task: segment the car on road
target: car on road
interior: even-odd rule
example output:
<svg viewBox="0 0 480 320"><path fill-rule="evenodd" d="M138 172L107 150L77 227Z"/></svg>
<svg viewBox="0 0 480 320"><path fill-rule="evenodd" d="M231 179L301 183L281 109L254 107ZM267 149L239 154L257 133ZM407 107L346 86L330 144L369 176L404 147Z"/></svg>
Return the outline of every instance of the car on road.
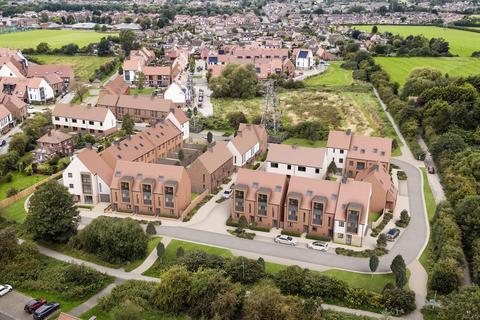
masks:
<svg viewBox="0 0 480 320"><path fill-rule="evenodd" d="M285 244L293 246L297 245L296 244L296 240L291 237L292 236L282 235L277 235L274 240L276 243Z"/></svg>
<svg viewBox="0 0 480 320"><path fill-rule="evenodd" d="M60 304L56 302L50 302L52 303L47 303L42 306L36 310L33 314L33 319L36 320L41 320L45 319L50 315L60 308Z"/></svg>
<svg viewBox="0 0 480 320"><path fill-rule="evenodd" d="M311 249L325 252L328 251L329 246L328 242L320 241L315 241L311 243L309 243L307 244L307 248Z"/></svg>
<svg viewBox="0 0 480 320"><path fill-rule="evenodd" d="M24 309L26 312L31 314L32 313L47 303L47 302L45 299L41 298L39 299L33 299L28 302L27 303L24 307Z"/></svg>
<svg viewBox="0 0 480 320"><path fill-rule="evenodd" d="M5 144L6 146L6 140L2 140L4 139L0 140L0 147L4 146Z"/></svg>
<svg viewBox="0 0 480 320"><path fill-rule="evenodd" d="M13 290L12 286L7 284L3 284L5 285L0 285L0 297L5 295Z"/></svg>
<svg viewBox="0 0 480 320"><path fill-rule="evenodd" d="M228 189L224 191L222 195L222 197L226 199L230 198L233 192L233 190L232 189Z"/></svg>
<svg viewBox="0 0 480 320"><path fill-rule="evenodd" d="M396 228L391 228L387 233L387 240L389 241L393 241L398 237L400 233L400 229Z"/></svg>
<svg viewBox="0 0 480 320"><path fill-rule="evenodd" d="M435 174L435 168L432 166L428 166L428 173L431 174Z"/></svg>

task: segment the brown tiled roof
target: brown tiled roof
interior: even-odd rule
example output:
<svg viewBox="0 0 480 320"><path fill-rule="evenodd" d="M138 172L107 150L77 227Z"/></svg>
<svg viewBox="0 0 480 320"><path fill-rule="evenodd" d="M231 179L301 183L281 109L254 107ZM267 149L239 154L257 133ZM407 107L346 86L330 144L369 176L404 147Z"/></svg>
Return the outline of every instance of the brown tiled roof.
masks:
<svg viewBox="0 0 480 320"><path fill-rule="evenodd" d="M318 168L322 168L326 151L326 148L312 148L289 145L281 144L268 144L268 154L266 160L270 162L274 162L288 164L293 164L303 166L313 167Z"/></svg>
<svg viewBox="0 0 480 320"><path fill-rule="evenodd" d="M92 174L100 176L105 183L109 184L112 178L113 173L113 169L94 151L90 149L83 149L77 156L80 161L89 169Z"/></svg>
<svg viewBox="0 0 480 320"><path fill-rule="evenodd" d="M2 104L0 104L0 119L4 119L6 117L10 114L12 113Z"/></svg>
<svg viewBox="0 0 480 320"><path fill-rule="evenodd" d="M111 188L119 188L119 181L125 177L133 177L133 182L132 191L140 191L141 186L143 179L153 179L155 183L153 190L154 193L163 193L162 186L168 181L174 181L181 185L184 181L184 179L188 179L188 176L184 167L182 166L158 164L151 163L133 162L120 160L116 162L113 172L113 176L110 185Z"/></svg>
<svg viewBox="0 0 480 320"><path fill-rule="evenodd" d="M159 146L169 140L183 133L169 120L165 120L155 124L151 127L148 128L142 132L143 136L152 142L154 146Z"/></svg>
<svg viewBox="0 0 480 320"><path fill-rule="evenodd" d="M119 98L119 95L115 94L105 94L100 96L97 102L97 105L111 107L115 107Z"/></svg>
<svg viewBox="0 0 480 320"><path fill-rule="evenodd" d="M42 78L34 77L36 78L28 78L27 85L28 88L39 88L41 84Z"/></svg>
<svg viewBox="0 0 480 320"><path fill-rule="evenodd" d="M103 107L95 107L79 105L57 103L52 113L53 116L60 117L74 118L78 119L94 121L104 121L109 110Z"/></svg>
<svg viewBox="0 0 480 320"><path fill-rule="evenodd" d="M335 213L335 219L337 220L346 221L346 210L349 204L354 203L359 204L363 207L360 218L359 223L366 224L366 218L368 215L369 205L371 193L371 184L366 182L358 181L351 179L345 179L345 182L341 181L340 189L337 202L337 207Z"/></svg>
<svg viewBox="0 0 480 320"><path fill-rule="evenodd" d="M66 78L73 79L74 77L74 72L72 66L68 65L52 64L47 64L43 65L28 65L27 76L30 77L44 77L49 74L56 74L62 78Z"/></svg>
<svg viewBox="0 0 480 320"><path fill-rule="evenodd" d="M391 152L392 140L388 138L353 135L350 148L348 152L348 158L360 159L364 159L368 161L374 161L389 162L391 157Z"/></svg>
<svg viewBox="0 0 480 320"><path fill-rule="evenodd" d="M117 107L121 107L137 109L153 110L157 111L166 112L170 111L170 108L175 108L175 106L171 100L167 100L159 98L139 95L121 95L118 100Z"/></svg>
<svg viewBox="0 0 480 320"><path fill-rule="evenodd" d="M11 107L19 110L24 108L28 105L24 101L15 96L11 95L0 93L0 100L7 108Z"/></svg>
<svg viewBox="0 0 480 320"><path fill-rule="evenodd" d="M166 66L160 67L147 66L142 68L142 72L147 76L152 75L170 76L171 74L171 68Z"/></svg>
<svg viewBox="0 0 480 320"><path fill-rule="evenodd" d="M367 180L368 181L370 177L374 178L378 182L381 187L387 194L391 199L396 199L397 194L397 190L391 179L390 175L382 164L378 162L374 165L361 171L356 175L355 180L359 181L363 181Z"/></svg>
<svg viewBox="0 0 480 320"><path fill-rule="evenodd" d="M105 89L108 94L114 94L118 95L125 94L128 92L129 86L124 80L122 76L117 76L116 78L105 85Z"/></svg>
<svg viewBox="0 0 480 320"><path fill-rule="evenodd" d="M302 195L302 200L300 204L301 208L304 209L311 210L312 206L311 202L314 197L318 196L326 198L326 203L325 212L334 214L336 209L338 195L339 191L340 183L335 181L314 179L296 176L291 176L288 188L288 193L295 192Z"/></svg>
<svg viewBox="0 0 480 320"><path fill-rule="evenodd" d="M330 131L328 136L327 147L330 148L334 148L347 150L349 149L351 140L353 133L349 133L342 131Z"/></svg>
<svg viewBox="0 0 480 320"><path fill-rule="evenodd" d="M58 130L50 130L50 131L38 139L37 138L37 143L44 143L57 144L70 139L73 138L68 134Z"/></svg>
<svg viewBox="0 0 480 320"><path fill-rule="evenodd" d="M145 61L142 59L136 58L132 58L134 59L125 60L123 63L123 70L132 71L136 71L140 68L138 67L144 65Z"/></svg>
<svg viewBox="0 0 480 320"><path fill-rule="evenodd" d="M253 148L258 142L259 144L259 140L257 136L252 128L244 130L238 132L236 136L231 141L232 143L235 147L240 153L240 154L244 154L249 150Z"/></svg>
<svg viewBox="0 0 480 320"><path fill-rule="evenodd" d="M44 78L48 83L52 85L54 84L63 83L63 81L61 77L56 74L49 74L44 77Z"/></svg>
<svg viewBox="0 0 480 320"><path fill-rule="evenodd" d="M228 161L232 161L232 157L233 157L231 153L227 147L227 143L223 141L219 141L211 148L210 148L204 153L198 157L196 161L200 161L203 165L208 173L213 173L225 163Z"/></svg>
<svg viewBox="0 0 480 320"><path fill-rule="evenodd" d="M237 177L235 182L235 186L244 185L248 186L248 191L246 197L247 200L253 201L257 200L255 198L257 191L261 188L266 188L271 190L270 199L270 204L281 205L282 197L283 193L286 191L284 186L287 180L286 175L271 173L263 171L253 170L242 168L240 168L237 173Z"/></svg>
<svg viewBox="0 0 480 320"><path fill-rule="evenodd" d="M5 65L12 71L15 76L20 78L24 78L23 74L20 71L17 66L12 63L13 62L8 61L3 63Z"/></svg>

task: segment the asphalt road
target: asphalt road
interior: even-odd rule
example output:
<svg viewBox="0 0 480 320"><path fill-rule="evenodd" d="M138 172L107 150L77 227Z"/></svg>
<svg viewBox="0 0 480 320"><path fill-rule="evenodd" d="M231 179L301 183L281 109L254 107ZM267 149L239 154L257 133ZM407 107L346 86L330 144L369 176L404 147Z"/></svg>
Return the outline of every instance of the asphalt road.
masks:
<svg viewBox="0 0 480 320"><path fill-rule="evenodd" d="M8 152L8 149L11 138L13 135L21 131L20 125L18 125L14 127L8 132L4 135L0 136L0 140L5 140L6 142L6 144L4 146L0 147L0 154L4 154Z"/></svg>
<svg viewBox="0 0 480 320"><path fill-rule="evenodd" d="M6 295L0 298L0 320L31 320L32 316L26 313L23 309L25 304L32 299L14 290Z"/></svg>
<svg viewBox="0 0 480 320"><path fill-rule="evenodd" d="M349 257L332 253L323 253L299 247L292 247L269 242L242 239L223 234L193 229L185 227L157 226L158 234L184 240L208 244L231 249L251 252L256 254L300 261L335 268L359 272L370 272L368 259ZM417 168L401 160L393 159L392 163L396 164L406 172L408 177L409 200L411 219L409 226L398 237L395 245L388 254L380 257L380 263L377 272L382 273L390 272L390 263L396 255L401 254L407 265L414 261L420 254L425 245L428 238L428 230L423 197L422 178Z"/></svg>

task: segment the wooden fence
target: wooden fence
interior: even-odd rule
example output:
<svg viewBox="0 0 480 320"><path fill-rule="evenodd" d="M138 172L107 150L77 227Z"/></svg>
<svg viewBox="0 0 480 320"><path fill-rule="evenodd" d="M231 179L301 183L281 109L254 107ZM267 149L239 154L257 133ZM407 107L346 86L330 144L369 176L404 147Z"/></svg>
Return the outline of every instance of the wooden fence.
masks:
<svg viewBox="0 0 480 320"><path fill-rule="evenodd" d="M9 206L19 200L29 195L35 191L37 187L53 179L55 179L61 176L63 172L63 170L54 174L49 177L34 184L20 191L16 194L0 201L0 208L4 208Z"/></svg>

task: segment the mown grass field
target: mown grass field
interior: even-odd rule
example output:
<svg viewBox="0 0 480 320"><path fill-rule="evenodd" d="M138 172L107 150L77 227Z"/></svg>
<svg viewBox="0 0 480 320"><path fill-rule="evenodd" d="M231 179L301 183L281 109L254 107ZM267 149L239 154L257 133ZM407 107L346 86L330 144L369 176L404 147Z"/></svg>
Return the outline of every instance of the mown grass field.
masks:
<svg viewBox="0 0 480 320"><path fill-rule="evenodd" d="M379 32L389 31L394 34L399 34L403 36L423 34L425 37L430 38L434 37L437 38L441 37L448 41L450 46L450 52L453 54L465 57L470 57L473 51L476 51L480 49L480 33L476 33L462 30L437 27L433 26L417 26L383 25L378 25ZM353 26L359 30L371 31L372 25L363 25L361 26Z"/></svg>
<svg viewBox="0 0 480 320"><path fill-rule="evenodd" d="M6 182L0 183L0 200L7 198L7 191L12 188L16 188L19 191L24 189L48 177L44 175L34 175L28 176L22 173L14 171L12 172L13 178L12 182Z"/></svg>
<svg viewBox="0 0 480 320"><path fill-rule="evenodd" d="M98 68L105 63L114 59L113 57L84 56L75 56L53 55L31 55L38 63L45 64L63 64L70 65L73 67L76 79L83 82L88 82L89 78L94 72Z"/></svg>
<svg viewBox="0 0 480 320"><path fill-rule="evenodd" d="M26 213L24 205L26 200L28 196L27 196L15 202L9 206L5 208L1 209L0 214L1 212L2 217L9 221L13 221L17 223L21 224L25 221L26 217Z"/></svg>
<svg viewBox="0 0 480 320"><path fill-rule="evenodd" d="M342 86L349 85L353 82L352 75L352 70L342 69L340 66L342 62L340 61L335 61L330 63L327 70L322 74L308 78L304 82L307 87L328 86Z"/></svg>
<svg viewBox="0 0 480 320"><path fill-rule="evenodd" d="M58 48L70 43L74 43L81 47L85 46L91 43L99 42L101 38L112 34L100 33L92 31L70 30L34 30L30 31L24 31L5 34L0 35L0 46L18 49L31 48L35 48L39 43L44 42L48 43L51 48Z"/></svg>
<svg viewBox="0 0 480 320"><path fill-rule="evenodd" d="M438 69L443 73L447 73L451 76L465 76L477 74L480 74L480 59L476 58L460 57L443 58L437 57L378 57L374 60L383 67L390 75L392 81L397 82L401 85L403 85L407 77L413 69L426 67Z"/></svg>

